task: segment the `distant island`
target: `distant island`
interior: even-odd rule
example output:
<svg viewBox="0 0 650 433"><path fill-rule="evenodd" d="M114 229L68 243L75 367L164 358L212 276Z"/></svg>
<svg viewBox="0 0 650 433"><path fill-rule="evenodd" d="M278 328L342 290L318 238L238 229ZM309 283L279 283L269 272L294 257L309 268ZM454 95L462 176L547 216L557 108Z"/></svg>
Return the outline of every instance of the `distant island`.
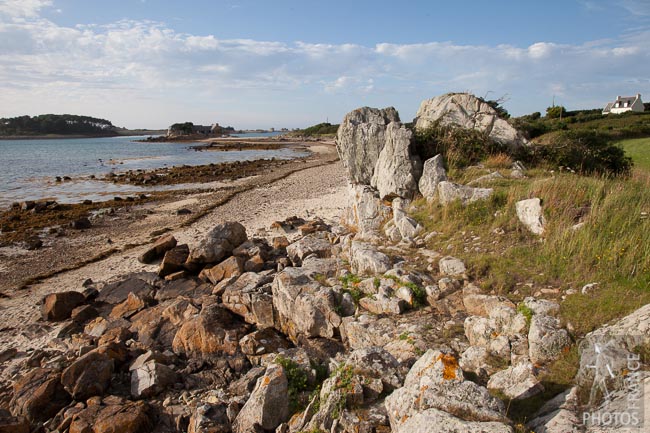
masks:
<svg viewBox="0 0 650 433"><path fill-rule="evenodd" d="M34 116L22 116L11 118L0 118L0 139L39 138L66 138L109 137L131 135L155 135L164 133L166 131L140 129L132 130L114 126L109 120L91 117L66 114L61 115L53 114Z"/></svg>

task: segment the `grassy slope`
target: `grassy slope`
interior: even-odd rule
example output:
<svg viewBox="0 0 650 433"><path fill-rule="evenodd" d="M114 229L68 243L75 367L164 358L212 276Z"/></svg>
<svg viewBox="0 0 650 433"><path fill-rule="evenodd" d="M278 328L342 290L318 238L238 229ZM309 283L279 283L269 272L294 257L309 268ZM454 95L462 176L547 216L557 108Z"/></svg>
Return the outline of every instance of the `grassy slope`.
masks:
<svg viewBox="0 0 650 433"><path fill-rule="evenodd" d="M429 230L438 233L428 244L431 249L462 258L467 264L472 276L485 291L502 294L517 302L532 294L558 300L561 304L561 318L576 340L605 323L627 314L650 302L650 166L650 138L623 141L624 147L637 164L630 179L611 179L581 176L538 169L529 170L528 179L518 180L504 178L488 185L496 189L492 199L463 207L458 204L445 207L419 200L413 216ZM524 421L541 403L572 384L579 358L575 346L540 376L547 392L529 401L512 403L510 414L515 420ZM541 239L529 233L518 221L515 210L516 201L538 196L542 201L547 224L547 234ZM471 169L460 172L450 172L451 179L464 183L490 171L498 170L506 176L511 161L494 159L486 161L487 169ZM585 295L579 293L584 284L599 282L599 287L592 293ZM579 229L571 229L578 222L584 223Z"/></svg>

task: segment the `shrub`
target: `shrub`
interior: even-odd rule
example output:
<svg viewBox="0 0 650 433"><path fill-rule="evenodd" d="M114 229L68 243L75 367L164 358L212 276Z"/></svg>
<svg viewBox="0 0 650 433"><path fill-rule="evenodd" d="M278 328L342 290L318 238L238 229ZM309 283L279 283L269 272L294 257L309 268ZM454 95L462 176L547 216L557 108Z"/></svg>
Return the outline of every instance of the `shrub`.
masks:
<svg viewBox="0 0 650 433"><path fill-rule="evenodd" d="M553 133L541 140L533 150L534 157L539 162L545 162L557 167L567 167L581 174L599 174L607 176L629 176L633 164L631 158L627 157L623 149L611 143L607 136L594 131L584 130L570 130Z"/></svg>
<svg viewBox="0 0 650 433"><path fill-rule="evenodd" d="M566 111L565 107L561 106L551 106L553 107L548 107L546 110L546 117L550 119L563 117L566 115Z"/></svg>

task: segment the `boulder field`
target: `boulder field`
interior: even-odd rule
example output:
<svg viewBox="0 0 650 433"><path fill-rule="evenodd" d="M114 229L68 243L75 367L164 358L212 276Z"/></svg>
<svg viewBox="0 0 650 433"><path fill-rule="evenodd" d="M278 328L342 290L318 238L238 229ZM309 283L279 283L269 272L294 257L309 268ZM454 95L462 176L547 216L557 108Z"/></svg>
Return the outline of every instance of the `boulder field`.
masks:
<svg viewBox="0 0 650 433"><path fill-rule="evenodd" d="M41 307L42 322L54 330L47 346L27 354L14 348L0 348L0 365L12 379L11 386L0 386L0 432L84 433L219 432L508 432L523 431L508 418L508 404L541 395L545 390L539 374L574 343L558 318L560 307L556 302L530 297L517 306L507 298L484 292L473 283L462 260L427 249L423 229L406 213L410 200L421 195L433 200L480 200L490 192L449 182L440 157L421 162L411 150L411 131L403 126L395 109L362 108L345 116L336 141L350 184L350 205L341 222L294 218L273 223L271 238L249 237L244 226L233 220L213 227L197 245L178 245L172 233L162 236L139 259L152 265L152 272L124 275L108 283L93 283L44 297ZM584 348L577 387L555 396L539 413L531 413L529 427L537 432L571 432L583 429L577 388L595 382L591 350L609 330L623 336L648 327L650 312L644 307L628 318L590 335L580 346ZM525 140L484 103L468 94L447 95L423 102L415 126L443 118L465 128L480 128L510 146L526 146ZM539 202L520 206L532 228L543 234L543 222L535 213ZM634 341L621 337L616 348L623 357L647 340L647 331ZM630 367L620 363L615 373Z"/></svg>

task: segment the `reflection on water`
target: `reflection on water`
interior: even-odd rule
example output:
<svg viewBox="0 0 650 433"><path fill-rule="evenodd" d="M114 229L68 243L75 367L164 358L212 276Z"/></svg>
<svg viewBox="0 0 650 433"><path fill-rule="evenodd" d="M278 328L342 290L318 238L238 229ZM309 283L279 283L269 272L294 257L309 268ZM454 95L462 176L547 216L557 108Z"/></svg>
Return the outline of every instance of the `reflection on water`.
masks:
<svg viewBox="0 0 650 433"><path fill-rule="evenodd" d="M5 207L16 201L50 199L65 203L74 203L88 199L96 201L109 199L116 195L130 195L163 190L184 189L189 185L157 186L145 186L121 185L90 179L90 175L103 178L107 173L133 170L148 170L165 167L185 165L193 166L214 163L263 159L289 159L305 155L292 149L264 150L250 150L223 152L207 151L200 152L189 149L194 144L162 143L140 143L131 141L135 137L114 137L95 139L41 140L10 140L0 141L0 208ZM56 177L70 176L73 180L60 182L55 181Z"/></svg>

